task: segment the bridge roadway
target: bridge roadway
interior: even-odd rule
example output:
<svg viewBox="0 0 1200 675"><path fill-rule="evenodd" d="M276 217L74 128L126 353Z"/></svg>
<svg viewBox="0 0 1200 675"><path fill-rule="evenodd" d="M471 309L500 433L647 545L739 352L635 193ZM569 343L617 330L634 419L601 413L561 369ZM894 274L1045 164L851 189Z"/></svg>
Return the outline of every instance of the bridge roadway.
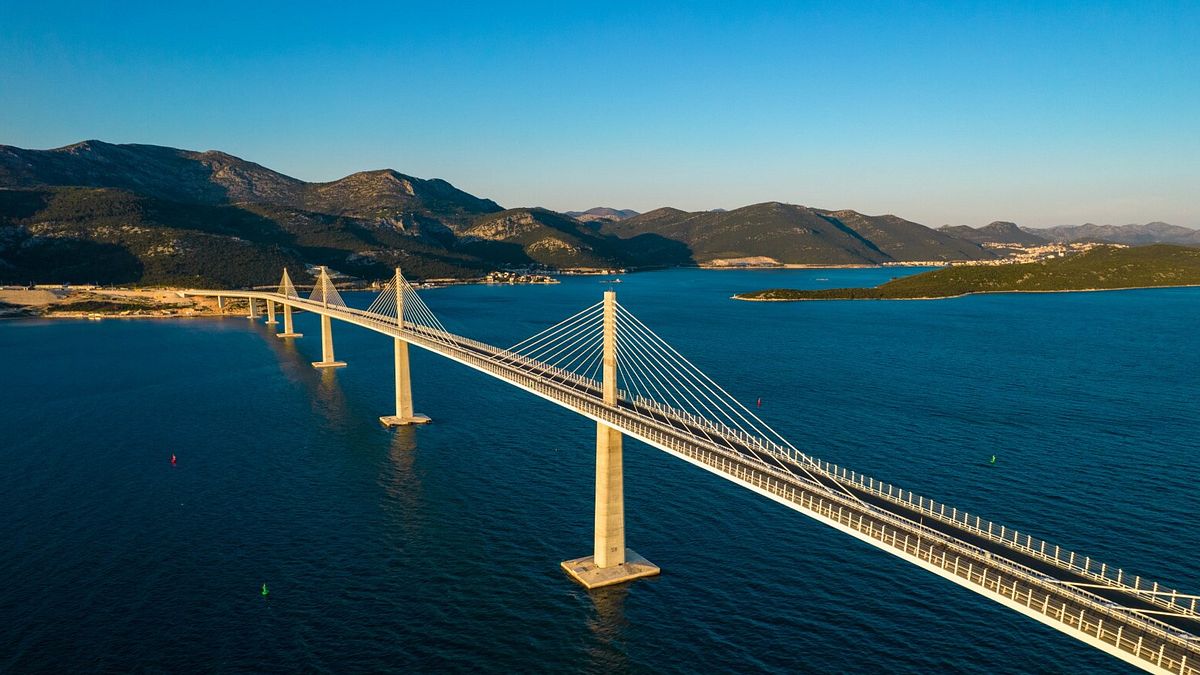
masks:
<svg viewBox="0 0 1200 675"><path fill-rule="evenodd" d="M265 292L241 291L187 291L191 295L264 299L335 318L411 343L513 384L752 490L1151 672L1200 675L1200 620L1194 601L1190 607L1149 594L1145 585L1131 586L1064 560L1037 551L1031 538L1025 546L979 528L930 508L933 502L909 494L906 499L871 479L837 469L797 453L648 402L621 399L617 406L604 406L597 383L477 341L406 322L402 329L394 319L347 307L326 307L306 299Z"/></svg>

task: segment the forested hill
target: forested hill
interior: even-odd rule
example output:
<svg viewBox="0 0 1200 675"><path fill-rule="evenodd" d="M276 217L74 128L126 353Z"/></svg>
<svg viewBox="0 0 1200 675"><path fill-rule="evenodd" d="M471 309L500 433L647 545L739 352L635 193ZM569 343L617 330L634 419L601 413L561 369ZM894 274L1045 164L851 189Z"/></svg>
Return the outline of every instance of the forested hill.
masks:
<svg viewBox="0 0 1200 675"><path fill-rule="evenodd" d="M736 295L736 299L766 301L858 299L916 299L952 297L975 293L1070 291L1200 285L1200 248L1159 244L1132 248L1101 246L1081 253L1034 263L980 266L954 266L896 279L877 287L811 290L789 289L771 289Z"/></svg>
<svg viewBox="0 0 1200 675"><path fill-rule="evenodd" d="M984 259L994 255L977 244L895 216L868 216L850 210L830 211L770 201L729 211L690 213L666 208L644 214L602 207L573 216L538 208L504 209L492 200L476 197L440 179L421 179L388 169L361 172L327 183L306 182L220 151L199 152L158 146L87 141L52 150L30 150L0 145L0 283L98 282L102 283L234 286L270 283L285 264L300 278L306 266L326 265L340 272L367 279L386 277L397 264L415 278L476 276L501 267L588 268L638 268L743 261L823 265Z"/></svg>

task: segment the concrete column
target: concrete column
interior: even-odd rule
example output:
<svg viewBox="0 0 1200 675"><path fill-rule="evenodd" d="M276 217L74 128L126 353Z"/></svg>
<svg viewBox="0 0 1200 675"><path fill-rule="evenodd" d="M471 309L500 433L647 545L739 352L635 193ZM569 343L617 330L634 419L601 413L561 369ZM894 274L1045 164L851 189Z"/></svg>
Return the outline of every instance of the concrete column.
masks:
<svg viewBox="0 0 1200 675"><path fill-rule="evenodd" d="M267 318L266 325L277 325L276 315L275 302L271 299L266 300L267 310Z"/></svg>
<svg viewBox="0 0 1200 675"><path fill-rule="evenodd" d="M395 415L379 417L381 422L387 427L429 423L429 416L413 413L408 345L403 339L394 338L394 361L396 408ZM403 279L400 268L396 268L393 282L397 311L397 327L403 328L404 307L403 302Z"/></svg>
<svg viewBox="0 0 1200 675"><path fill-rule="evenodd" d="M290 304L283 304L284 326L284 332L277 334L277 337L282 338L297 338L302 337L302 335L293 331L292 308Z"/></svg>
<svg viewBox="0 0 1200 675"><path fill-rule="evenodd" d="M395 393L395 415L379 417L381 422L387 427L427 423L431 421L428 416L414 413L411 386L408 345L404 340L397 337L394 341Z"/></svg>
<svg viewBox="0 0 1200 675"><path fill-rule="evenodd" d="M218 313L224 313L224 297L217 295L217 303Z"/></svg>
<svg viewBox="0 0 1200 675"><path fill-rule="evenodd" d="M248 318L253 319L257 317L256 303L254 297L249 297L251 298L247 298L248 304Z"/></svg>
<svg viewBox="0 0 1200 675"><path fill-rule="evenodd" d="M597 423L596 448L597 452L595 498L594 560L597 567L603 569L623 564L625 560L624 512L623 497L623 436L619 431L601 423Z"/></svg>
<svg viewBox="0 0 1200 675"><path fill-rule="evenodd" d="M562 567L577 581L589 589L620 583L641 577L657 575L660 569L625 546L623 489L623 436L620 431L602 422L597 422L596 449L597 450L594 524L594 552L592 556L563 562ZM609 407L617 404L616 312L616 293L608 290L604 296L603 323L603 367L602 400Z"/></svg>
<svg viewBox="0 0 1200 675"><path fill-rule="evenodd" d="M312 365L317 368L337 368L346 366L346 362L340 362L335 360L333 347L331 325L331 318L327 315L321 314L322 341L322 361L318 362L313 362Z"/></svg>

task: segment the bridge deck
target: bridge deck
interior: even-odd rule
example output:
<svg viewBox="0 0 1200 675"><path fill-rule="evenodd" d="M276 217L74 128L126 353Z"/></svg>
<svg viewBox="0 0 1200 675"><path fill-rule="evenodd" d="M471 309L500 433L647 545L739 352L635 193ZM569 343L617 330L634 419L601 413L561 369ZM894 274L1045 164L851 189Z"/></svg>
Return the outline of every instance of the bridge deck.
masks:
<svg viewBox="0 0 1200 675"><path fill-rule="evenodd" d="M1200 618L1194 598L1158 595L1159 587L1116 580L1098 563L1062 559L1058 546L1051 555L1045 543L1002 530L982 529L983 521L910 493L753 438L717 432L703 420L639 401L622 400L615 406L603 405L598 383L461 336L437 331L347 307L327 307L301 298L256 291L189 291L197 295L266 299L343 320L408 342L498 378L597 421L766 496L1142 668L1150 671L1200 675Z"/></svg>

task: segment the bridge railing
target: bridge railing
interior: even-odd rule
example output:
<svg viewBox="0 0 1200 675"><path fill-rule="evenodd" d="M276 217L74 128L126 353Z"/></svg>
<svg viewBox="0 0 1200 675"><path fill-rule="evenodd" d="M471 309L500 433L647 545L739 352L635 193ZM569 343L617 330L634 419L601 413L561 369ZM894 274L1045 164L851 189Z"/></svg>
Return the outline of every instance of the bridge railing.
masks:
<svg viewBox="0 0 1200 675"><path fill-rule="evenodd" d="M815 460L825 474L856 484L858 488L885 499L903 505L928 517L950 523L983 537L1062 568L1070 570L1106 586L1121 589L1156 605L1184 615L1199 616L1200 602L1195 595L1185 594L1102 562L1019 531L893 485L821 460Z"/></svg>
<svg viewBox="0 0 1200 675"><path fill-rule="evenodd" d="M592 394L536 376L525 368L541 369L545 364L506 362L455 348L455 343L468 345L492 357L503 351L474 340L430 330L423 326L405 327L404 333L422 346L445 354L571 406L575 409L714 467L713 461L719 462L723 471L759 488L790 499L805 508L957 575L992 592L1012 600L1172 672L1196 675L1195 659L1188 665L1189 654L1197 654L1191 637L1151 617L1111 603L1085 589L1064 585L1030 568L890 512L870 508L827 489L820 484L784 471L628 409L606 406ZM861 477L826 463L823 470L860 485ZM1007 569L1015 577L1011 584L988 576L988 569ZM1071 598L1085 609L1069 612L1063 597ZM394 322L382 322L389 333L398 329ZM699 451L720 459L708 461L698 458Z"/></svg>
<svg viewBox="0 0 1200 675"><path fill-rule="evenodd" d="M927 527L887 512L871 512L865 517L862 506L849 501L837 505L838 496L823 492L821 484L808 482L807 507L812 510L813 500L830 502L823 512L827 515L836 513L836 520L887 543L887 535L876 528L872 521L890 521L891 545L908 549L910 554L923 545L926 559L932 559L938 545L943 553L951 548L974 558L982 567L970 562L960 574L955 560L955 571L959 576L972 575L971 581L1005 596L1020 600L1016 582L1010 587L987 577L987 568L1005 568L1021 576L1022 584L1032 584L1041 588L1037 597L1048 605L1050 597L1072 597L1095 613L1111 617L1106 630L1103 619L1090 621L1067 614L1067 607L1061 603L1055 608L1043 608L1045 614L1057 608L1059 620L1128 651L1141 648L1142 640L1125 635L1123 642L1121 625L1131 620L1147 626L1154 634L1170 641L1174 645L1169 652L1163 645L1157 655L1142 649L1142 658L1154 659L1175 672L1197 672L1186 667L1187 654L1191 643L1170 626L1147 616L1131 614L1132 610L1116 607L1087 590L1060 584L1029 568ZM695 456L699 438L681 439L681 430L664 427L626 410L610 407L569 390L545 382L527 374L510 372L512 367L481 359L486 368L502 368L523 380L522 386L558 399L564 393L572 398L570 406L619 427L628 428L631 416L644 425L640 435L657 444L688 456ZM725 471L762 489L806 482L793 475L768 467L760 466L753 470ZM753 459L712 445L708 450L723 457L724 467L743 467ZM1034 603L1034 594L1025 592L1024 603Z"/></svg>
<svg viewBox="0 0 1200 675"><path fill-rule="evenodd" d="M1195 596L1184 594L1102 562L1009 528L871 477L807 455L797 450L668 406L621 390L621 398L630 403L728 439L818 471L833 480L853 483L857 488L935 519L944 521L1033 557L1047 561L1108 586L1121 589L1157 606L1185 615L1197 616L1200 603ZM571 371L556 367L471 339L406 322L401 331L433 341L444 348L446 342L468 344L491 355L491 359L516 367L534 368L552 373L586 395L597 390L601 383ZM325 311L333 310L350 314L390 330L401 329L393 318L350 307L325 308L320 303L302 298L288 298L289 301ZM625 411L624 415L635 415L655 425L661 423L636 412ZM598 402L588 402L598 409L609 409ZM779 471L763 462L762 470ZM935 530L929 530L937 536L945 536ZM685 430L672 428L674 434Z"/></svg>

